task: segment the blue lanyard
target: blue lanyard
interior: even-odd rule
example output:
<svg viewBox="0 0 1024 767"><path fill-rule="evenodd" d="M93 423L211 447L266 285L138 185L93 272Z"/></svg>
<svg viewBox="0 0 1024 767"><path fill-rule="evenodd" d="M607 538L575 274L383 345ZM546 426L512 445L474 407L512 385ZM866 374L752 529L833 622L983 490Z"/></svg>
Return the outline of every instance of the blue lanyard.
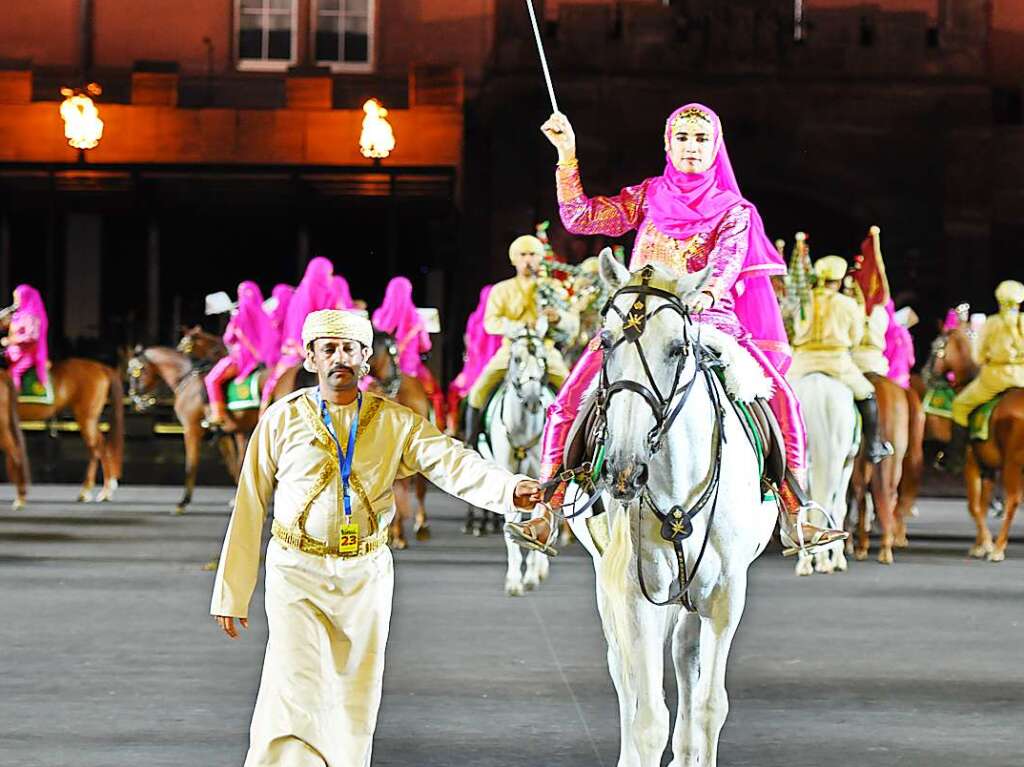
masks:
<svg viewBox="0 0 1024 767"><path fill-rule="evenodd" d="M336 447L341 474L341 478L343 489L343 499L346 524L350 523L351 513L350 479L356 439L359 423L359 418L362 402L362 393L357 394L357 409L349 433L347 450L343 452L327 407L326 403L322 398L320 391L316 389L316 396L322 420Z"/></svg>

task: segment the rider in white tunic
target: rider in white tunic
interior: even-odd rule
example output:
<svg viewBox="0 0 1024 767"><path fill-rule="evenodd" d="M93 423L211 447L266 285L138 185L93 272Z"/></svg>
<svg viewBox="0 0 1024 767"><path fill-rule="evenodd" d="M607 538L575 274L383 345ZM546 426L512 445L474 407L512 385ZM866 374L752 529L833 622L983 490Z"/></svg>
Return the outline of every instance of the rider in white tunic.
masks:
<svg viewBox="0 0 1024 767"><path fill-rule="evenodd" d="M372 328L368 320L348 312L329 310L310 313L303 330L307 369L318 372L319 387L299 391L272 406L260 420L248 448L214 586L211 611L230 638L238 637L235 618L246 628L249 602L257 581L262 527L272 497L275 515L266 560L266 609L270 631L261 683L252 722L246 767L367 767L379 706L393 590L393 565L386 534L395 510L392 486L396 479L420 472L441 488L475 505L500 513L532 508L541 496L537 483L497 467L401 405L373 394L358 395L357 383L370 355Z"/></svg>

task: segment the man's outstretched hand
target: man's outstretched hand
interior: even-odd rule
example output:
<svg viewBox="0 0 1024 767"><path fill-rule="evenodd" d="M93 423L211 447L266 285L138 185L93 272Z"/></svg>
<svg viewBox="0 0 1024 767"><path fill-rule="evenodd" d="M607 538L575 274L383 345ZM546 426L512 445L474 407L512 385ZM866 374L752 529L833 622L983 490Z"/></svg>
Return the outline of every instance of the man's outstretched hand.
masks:
<svg viewBox="0 0 1024 767"><path fill-rule="evenodd" d="M214 616L217 623L227 636L232 639L240 638L234 622L236 618L229 616ZM248 629L248 622L247 618L237 618L242 628Z"/></svg>
<svg viewBox="0 0 1024 767"><path fill-rule="evenodd" d="M513 502L516 507L525 510L532 510L535 505L543 502L543 491L541 488L540 483L535 480L524 480L519 482L515 489Z"/></svg>

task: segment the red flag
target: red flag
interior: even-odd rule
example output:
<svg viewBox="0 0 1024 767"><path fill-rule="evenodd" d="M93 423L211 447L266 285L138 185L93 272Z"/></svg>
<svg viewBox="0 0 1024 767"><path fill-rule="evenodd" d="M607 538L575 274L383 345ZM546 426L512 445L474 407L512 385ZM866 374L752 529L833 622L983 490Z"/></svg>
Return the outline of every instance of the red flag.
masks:
<svg viewBox="0 0 1024 767"><path fill-rule="evenodd" d="M867 237L863 241L861 245L861 253L855 257L853 275L859 286L863 295L865 303L865 312L869 315L875 306L886 303L889 299L889 289L880 247L880 229L876 226L872 226Z"/></svg>

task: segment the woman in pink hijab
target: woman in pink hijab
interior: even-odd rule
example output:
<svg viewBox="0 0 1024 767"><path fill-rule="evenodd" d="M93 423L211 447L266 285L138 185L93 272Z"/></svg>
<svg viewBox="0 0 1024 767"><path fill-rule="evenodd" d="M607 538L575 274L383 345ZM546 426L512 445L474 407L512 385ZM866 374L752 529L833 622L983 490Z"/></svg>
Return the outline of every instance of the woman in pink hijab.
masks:
<svg viewBox="0 0 1024 767"><path fill-rule="evenodd" d="M663 135L666 163L662 174L621 190L615 197L586 197L582 187L572 127L564 115L556 113L540 128L559 152L556 181L560 215L565 228L573 234L619 236L637 229L630 269L653 263L677 272L696 272L710 265L711 275L700 306L701 320L734 337L760 365L775 387L771 405L785 436L788 463L791 474L781 489L784 512L780 517L784 536L795 543L802 538L808 551L846 537L819 507L812 505L801 488L806 482L806 433L799 404L785 378L791 356L777 299L771 284L770 276L785 274L784 260L767 237L757 208L742 196L727 153L720 118L706 106L691 102L668 116ZM564 443L584 393L601 368L603 356L599 343L590 343L549 411L542 449L541 481L551 480L559 470ZM551 535L544 520L533 520L525 537L546 542ZM798 526L800 509L815 510L819 524Z"/></svg>
<svg viewBox="0 0 1024 767"><path fill-rule="evenodd" d="M268 367L275 366L280 357L281 338L285 316L292 297L295 292L295 288L287 284L281 283L273 286L271 300L271 308L265 311L269 321L269 326L272 334L274 351L270 358L264 362Z"/></svg>
<svg viewBox="0 0 1024 767"><path fill-rule="evenodd" d="M224 391L224 385L228 379L233 378L240 382L252 374L261 363L265 363L276 354L275 343L276 339L267 316L262 308L263 296L257 284L251 281L244 281L238 285L238 306L228 323L223 339L228 349L227 356L218 361L204 379L210 405L210 423L222 424L228 419Z"/></svg>
<svg viewBox="0 0 1024 767"><path fill-rule="evenodd" d="M915 355L912 336L907 328L900 325L895 315L895 306L891 297L886 304L886 310L889 318L889 322L885 337L885 348L884 353L889 363L888 377L904 389L910 389L910 374L915 362Z"/></svg>
<svg viewBox="0 0 1024 767"><path fill-rule="evenodd" d="M412 284L407 278L400 276L391 279L387 286L382 305L372 313L372 322L375 328L394 336L397 345L400 368L403 374L419 379L432 402L439 427L444 424L444 408L442 392L432 374L421 359L432 348L431 340L412 298Z"/></svg>
<svg viewBox="0 0 1024 767"><path fill-rule="evenodd" d="M40 295L36 289L26 284L20 284L14 290L14 312L11 318L7 336L2 339L5 355L11 364L9 371L16 390L20 391L24 374L34 367L39 382L45 387L48 383L48 347L47 343L48 321L46 310Z"/></svg>
<svg viewBox="0 0 1024 767"><path fill-rule="evenodd" d="M461 400L465 398L486 365L502 343L502 336L487 333L483 325L487 301L493 286L488 285L481 289L478 305L468 319L464 338L465 352L463 368L449 385L447 401L449 419L456 418ZM453 422L449 425L449 433L456 433L457 423Z"/></svg>
<svg viewBox="0 0 1024 767"><path fill-rule="evenodd" d="M339 275L332 277L332 294L334 302L333 308L344 310L351 310L356 308L355 303L352 297L349 284L345 278Z"/></svg>
<svg viewBox="0 0 1024 767"><path fill-rule="evenodd" d="M302 327L307 315L314 311L335 308L335 288L333 282L333 265L327 258L315 257L308 264L303 277L291 298L284 316L280 339L279 358L267 378L262 393L261 411L270 405L277 384L283 374L288 370L301 364L305 356L301 338Z"/></svg>

